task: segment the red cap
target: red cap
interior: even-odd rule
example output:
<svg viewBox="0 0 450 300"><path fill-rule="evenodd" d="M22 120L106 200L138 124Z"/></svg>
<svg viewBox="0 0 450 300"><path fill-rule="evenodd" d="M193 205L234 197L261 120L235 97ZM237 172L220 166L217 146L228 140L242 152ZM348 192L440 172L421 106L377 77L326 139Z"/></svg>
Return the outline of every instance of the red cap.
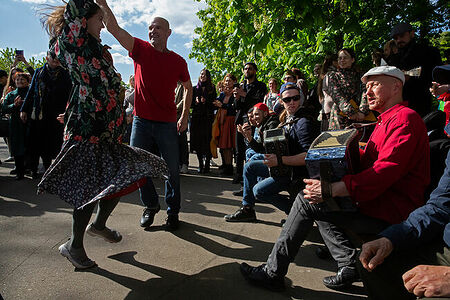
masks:
<svg viewBox="0 0 450 300"><path fill-rule="evenodd" d="M269 109L266 104L262 103L258 103L253 106L253 107L265 112L269 113Z"/></svg>

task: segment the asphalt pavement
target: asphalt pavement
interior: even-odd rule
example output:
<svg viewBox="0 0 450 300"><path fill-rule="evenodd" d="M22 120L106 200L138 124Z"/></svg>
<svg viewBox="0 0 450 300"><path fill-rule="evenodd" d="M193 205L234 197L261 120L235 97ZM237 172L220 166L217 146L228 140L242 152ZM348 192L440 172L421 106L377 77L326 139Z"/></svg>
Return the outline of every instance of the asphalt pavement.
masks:
<svg viewBox="0 0 450 300"><path fill-rule="evenodd" d="M154 226L147 230L140 228L139 221L142 211L138 190L124 197L111 215L107 225L121 232L123 239L119 244L110 244L101 239L85 235L85 246L89 257L97 262L98 267L79 272L63 257L58 252L58 246L70 238L72 208L53 194L36 195L37 179L26 178L17 182L9 173L14 166L14 162L3 162L9 156L3 140L0 144L0 264L0 294L5 300L16 299L242 299L308 299L347 300L367 298L360 282L346 292L339 292L328 289L322 284L322 277L335 274L336 264L331 260L323 260L316 257L315 250L322 242L317 229L313 230L289 269L286 280L287 289L281 293L271 292L249 285L240 274L239 265L243 260L254 266L265 262L281 229L280 222L286 215L269 204L258 204L256 208L258 223L226 223L223 216L239 208L242 199L231 194L240 187L231 183L231 177L223 178L218 175L218 169L213 166L211 174L201 175L196 173L197 159L191 153L189 173L181 176L182 210L180 214L181 226L178 231L172 233L162 230L166 215L164 199L164 182L155 181L162 208L155 218Z"/></svg>

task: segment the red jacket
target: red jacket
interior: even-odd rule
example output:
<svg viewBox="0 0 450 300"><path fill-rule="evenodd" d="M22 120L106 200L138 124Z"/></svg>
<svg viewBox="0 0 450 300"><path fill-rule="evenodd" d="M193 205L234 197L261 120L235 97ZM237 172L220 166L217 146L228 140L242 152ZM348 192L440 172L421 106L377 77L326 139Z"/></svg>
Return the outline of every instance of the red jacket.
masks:
<svg viewBox="0 0 450 300"><path fill-rule="evenodd" d="M430 181L430 154L428 138L425 125L420 116L406 106L406 102L394 106L383 113L378 118L378 122L361 156L361 164L364 171L357 174L344 176L343 180L353 200L363 214L384 220L392 224L401 222L407 218L410 212L424 204L424 192Z"/></svg>

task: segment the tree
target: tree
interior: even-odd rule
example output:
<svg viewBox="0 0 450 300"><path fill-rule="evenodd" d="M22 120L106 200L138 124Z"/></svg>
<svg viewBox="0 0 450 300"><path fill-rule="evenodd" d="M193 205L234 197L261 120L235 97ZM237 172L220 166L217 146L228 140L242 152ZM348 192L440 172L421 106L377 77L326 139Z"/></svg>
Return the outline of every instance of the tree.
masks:
<svg viewBox="0 0 450 300"><path fill-rule="evenodd" d="M14 61L15 57L15 50L17 50L18 49L6 48L0 50L0 69L4 70L8 72ZM29 65L35 69L36 69L44 65L46 61L44 57L39 60L34 57L30 57L32 58L27 59ZM21 62L16 66L20 68L21 68L25 70L25 65Z"/></svg>
<svg viewBox="0 0 450 300"><path fill-rule="evenodd" d="M314 65L321 62L326 53L332 53L343 47L353 48L359 57L357 60L363 69L371 67L371 51L382 47L384 43L390 39L389 34L391 26L401 21L411 21L418 29L421 38L430 38L448 28L449 7L446 1L412 0L403 1L391 0L373 0L367 1L345 0L317 0L313 1L301 0L294 1L282 0L273 1L253 0L206 0L207 8L197 13L203 25L194 31L199 36L194 39L190 57L202 62L211 72L215 81L220 80L226 72L231 72L238 76L245 61L255 61L258 65L260 79L266 80L270 77L280 78L281 74L288 68L297 67L311 78Z"/></svg>

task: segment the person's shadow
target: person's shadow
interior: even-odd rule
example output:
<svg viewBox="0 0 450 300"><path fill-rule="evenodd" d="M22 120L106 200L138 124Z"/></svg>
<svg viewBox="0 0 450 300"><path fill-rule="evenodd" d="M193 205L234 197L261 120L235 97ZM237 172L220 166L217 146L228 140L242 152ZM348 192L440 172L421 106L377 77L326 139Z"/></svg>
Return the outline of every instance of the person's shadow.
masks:
<svg viewBox="0 0 450 300"><path fill-rule="evenodd" d="M309 289L295 286L291 288L292 282L286 278L286 285L287 289L282 293L273 293L263 289L251 286L244 280L240 273L238 263L228 263L207 268L200 272L190 275L165 269L157 266L144 263L135 259L136 251L129 251L109 256L108 258L142 269L154 275L154 277L146 280L141 280L113 273L105 269L99 267L86 270L86 272L90 272L107 278L131 290L125 299L213 299L237 299L241 298L258 299L290 299L290 297L321 300L326 298L339 300L350 299L364 299L361 297L330 291L316 291Z"/></svg>

